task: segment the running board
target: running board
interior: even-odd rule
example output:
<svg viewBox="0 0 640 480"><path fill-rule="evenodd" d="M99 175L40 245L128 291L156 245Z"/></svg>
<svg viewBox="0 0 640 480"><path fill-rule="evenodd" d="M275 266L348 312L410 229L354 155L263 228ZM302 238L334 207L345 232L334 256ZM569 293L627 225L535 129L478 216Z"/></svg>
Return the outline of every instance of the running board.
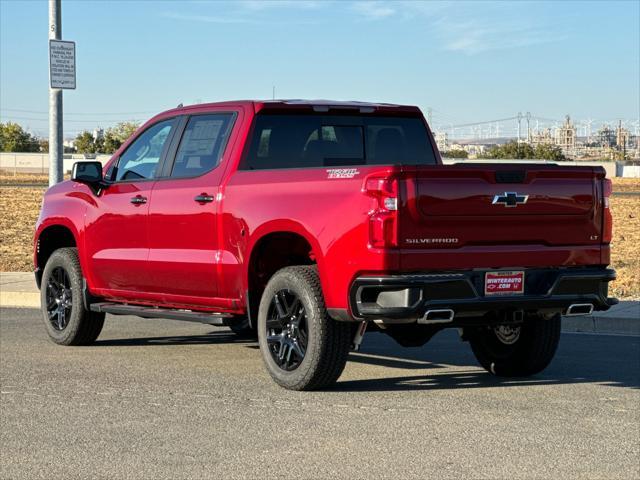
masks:
<svg viewBox="0 0 640 480"><path fill-rule="evenodd" d="M217 326L228 326L232 321L232 314L198 312L187 310L181 310L163 309L154 307L150 307L112 303L94 303L90 305L90 309L95 312L102 312L117 315L132 315L147 318L157 318L186 321L201 323Z"/></svg>

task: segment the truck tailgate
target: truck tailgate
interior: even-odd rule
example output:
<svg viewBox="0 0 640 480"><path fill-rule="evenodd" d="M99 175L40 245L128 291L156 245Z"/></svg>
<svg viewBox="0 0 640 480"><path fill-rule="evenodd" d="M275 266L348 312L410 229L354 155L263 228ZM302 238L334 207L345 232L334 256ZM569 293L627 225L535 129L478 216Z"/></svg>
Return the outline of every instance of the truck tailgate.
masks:
<svg viewBox="0 0 640 480"><path fill-rule="evenodd" d="M447 250L473 247L531 245L553 247L571 245L595 248L601 243L602 213L600 179L604 177L604 170L592 167L566 167L555 164L479 164L406 167L402 169L401 195L398 231L399 247L406 250L435 249Z"/></svg>

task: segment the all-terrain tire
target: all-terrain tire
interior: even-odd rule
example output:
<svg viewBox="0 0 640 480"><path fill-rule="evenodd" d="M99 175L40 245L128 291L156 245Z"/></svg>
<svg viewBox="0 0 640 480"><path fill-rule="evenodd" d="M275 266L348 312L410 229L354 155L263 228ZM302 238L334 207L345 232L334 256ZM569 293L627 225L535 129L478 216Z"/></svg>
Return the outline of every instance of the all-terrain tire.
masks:
<svg viewBox="0 0 640 480"><path fill-rule="evenodd" d="M55 251L48 260L43 272L41 286L41 306L44 324L50 339L57 344L66 345L88 345L93 343L98 337L104 325L105 314L86 310L83 299L83 276L76 248L62 248ZM55 327L48 312L48 307L51 303L48 299L49 282L54 272L59 273L61 268L66 275L69 283L70 297L70 311L65 317L66 325L61 329Z"/></svg>
<svg viewBox="0 0 640 480"><path fill-rule="evenodd" d="M261 352L267 369L274 381L283 387L292 390L311 390L325 388L335 383L344 369L350 349L352 328L349 323L336 321L329 317L325 305L319 277L315 266L293 266L284 268L275 273L266 286L261 299L258 316L258 335ZM271 303L276 293L284 290L289 291L298 297L305 311L308 337L305 355L300 364L294 370L285 370L276 363L267 343L267 318Z"/></svg>
<svg viewBox="0 0 640 480"><path fill-rule="evenodd" d="M521 326L518 338L512 343L508 344L501 340L492 327L481 327L471 332L469 336L470 345L476 358L483 368L497 376L515 377L528 376L538 373L545 369L553 358L558 347L561 331L561 317L559 313L548 319L541 315L528 315Z"/></svg>

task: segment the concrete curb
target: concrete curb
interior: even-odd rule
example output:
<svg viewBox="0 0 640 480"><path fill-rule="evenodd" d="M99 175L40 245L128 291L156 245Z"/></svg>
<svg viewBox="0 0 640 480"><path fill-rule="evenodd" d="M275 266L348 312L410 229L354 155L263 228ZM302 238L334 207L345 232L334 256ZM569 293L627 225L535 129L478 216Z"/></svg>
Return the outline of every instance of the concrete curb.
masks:
<svg viewBox="0 0 640 480"><path fill-rule="evenodd" d="M0 306L3 307L30 308L40 308L40 293L24 292L8 292L2 291L0 294Z"/></svg>

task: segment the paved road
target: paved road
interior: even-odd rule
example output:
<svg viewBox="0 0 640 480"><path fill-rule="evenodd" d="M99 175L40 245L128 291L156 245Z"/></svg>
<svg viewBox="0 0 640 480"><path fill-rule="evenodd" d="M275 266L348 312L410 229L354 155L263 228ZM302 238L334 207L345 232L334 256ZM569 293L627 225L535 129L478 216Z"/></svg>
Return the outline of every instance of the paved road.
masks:
<svg viewBox="0 0 640 480"><path fill-rule="evenodd" d="M47 341L36 310L4 309L0 311L0 478L32 478L318 478L640 478L640 337L565 334L552 367L534 379L498 381L477 367L467 345L460 343L454 331L441 334L423 349L403 349L381 334L367 334L362 353L353 354L339 385L331 391L307 393L282 391L264 373L256 343L238 340L225 329L170 321L111 317L95 347L58 347Z"/></svg>

